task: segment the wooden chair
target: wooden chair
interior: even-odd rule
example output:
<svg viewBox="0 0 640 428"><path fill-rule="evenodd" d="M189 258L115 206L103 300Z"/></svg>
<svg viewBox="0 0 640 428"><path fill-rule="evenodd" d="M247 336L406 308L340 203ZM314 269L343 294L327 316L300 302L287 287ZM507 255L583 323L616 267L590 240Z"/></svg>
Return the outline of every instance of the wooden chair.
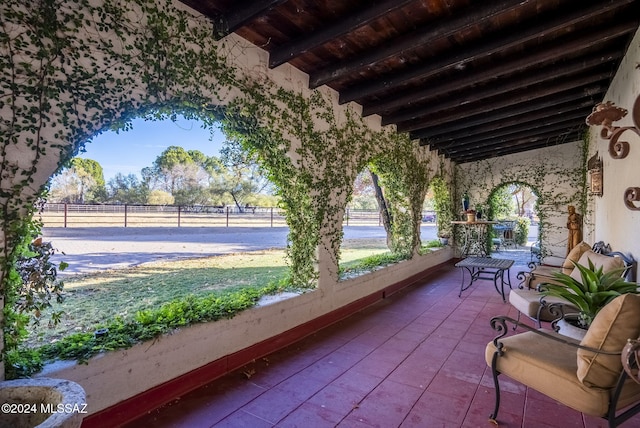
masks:
<svg viewBox="0 0 640 428"><path fill-rule="evenodd" d="M640 412L640 385L632 380L622 366L621 355L628 338L637 338L640 334L640 295L626 294L616 298L600 311L581 342L567 338L550 331L535 329L512 318L502 316L491 319L491 326L500 334L486 346L485 358L492 371L496 393L494 410L490 417L496 424L500 403L500 393L499 376L505 375L569 407L582 413L607 419L610 427L615 427ZM509 336L507 322L528 331Z"/></svg>

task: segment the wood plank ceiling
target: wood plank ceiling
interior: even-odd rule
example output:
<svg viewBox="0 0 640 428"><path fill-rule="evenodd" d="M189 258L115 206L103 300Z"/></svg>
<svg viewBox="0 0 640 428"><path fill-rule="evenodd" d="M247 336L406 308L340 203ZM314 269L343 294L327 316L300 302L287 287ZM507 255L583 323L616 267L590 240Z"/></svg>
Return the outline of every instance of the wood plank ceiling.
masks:
<svg viewBox="0 0 640 428"><path fill-rule="evenodd" d="M470 162L575 141L585 130L585 119L595 104L601 101L640 22L640 0L242 0L180 0L211 19L215 30L221 36L233 32L269 52L269 67L276 67L287 62L308 74L311 88L327 85L338 91L341 104L352 101L362 105L364 116L379 114L383 124L395 124L399 132L409 132L410 136L458 163Z"/></svg>

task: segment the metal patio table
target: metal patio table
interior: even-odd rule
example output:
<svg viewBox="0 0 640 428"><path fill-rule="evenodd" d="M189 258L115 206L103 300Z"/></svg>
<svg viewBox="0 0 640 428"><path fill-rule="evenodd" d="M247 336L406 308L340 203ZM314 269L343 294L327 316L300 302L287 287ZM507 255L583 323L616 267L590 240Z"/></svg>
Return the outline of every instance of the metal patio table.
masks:
<svg viewBox="0 0 640 428"><path fill-rule="evenodd" d="M462 269L462 279L459 297L461 297L463 291L467 289L477 280L482 279L493 280L497 292L502 296L503 302L506 302L504 289L505 283L512 289L509 272L510 268L514 263L514 260L506 259L499 259L488 257L467 257L454 265ZM470 275L469 283L465 286L465 279L464 268L468 271ZM500 282L500 288L498 288L498 279ZM505 271L506 273L506 282L505 279Z"/></svg>

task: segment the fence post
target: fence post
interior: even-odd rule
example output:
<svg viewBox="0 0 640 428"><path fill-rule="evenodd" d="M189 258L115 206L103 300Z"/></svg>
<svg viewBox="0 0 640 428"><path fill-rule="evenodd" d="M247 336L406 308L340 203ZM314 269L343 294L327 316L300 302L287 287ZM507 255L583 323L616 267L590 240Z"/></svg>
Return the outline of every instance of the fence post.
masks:
<svg viewBox="0 0 640 428"><path fill-rule="evenodd" d="M270 212L270 227L273 227L274 215L274 211L273 207L271 207Z"/></svg>
<svg viewBox="0 0 640 428"><path fill-rule="evenodd" d="M127 227L127 220L128 210L128 206L126 203L124 206L124 227Z"/></svg>
<svg viewBox="0 0 640 428"><path fill-rule="evenodd" d="M68 227L67 226L67 222L68 210L67 203L64 203L64 228Z"/></svg>
<svg viewBox="0 0 640 428"><path fill-rule="evenodd" d="M181 206L178 206L178 227L181 227Z"/></svg>
<svg viewBox="0 0 640 428"><path fill-rule="evenodd" d="M229 208L227 205L226 210L226 227L229 227Z"/></svg>
<svg viewBox="0 0 640 428"><path fill-rule="evenodd" d="M349 208L347 208L346 211L346 226L349 226Z"/></svg>

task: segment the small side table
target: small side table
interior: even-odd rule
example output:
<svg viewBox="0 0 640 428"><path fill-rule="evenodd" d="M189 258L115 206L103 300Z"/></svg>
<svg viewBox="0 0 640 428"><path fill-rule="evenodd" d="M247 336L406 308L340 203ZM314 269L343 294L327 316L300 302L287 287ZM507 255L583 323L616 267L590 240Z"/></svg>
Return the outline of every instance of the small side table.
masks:
<svg viewBox="0 0 640 428"><path fill-rule="evenodd" d="M502 296L503 302L506 302L504 289L505 283L512 289L509 275L510 267L514 264L514 260L506 259L496 259L488 257L469 257L455 264L456 267L460 267L462 271L462 279L459 297L461 297L462 292L469 288L473 283L479 279L484 279L493 280L495 289ZM465 280L464 268L470 273L470 282L465 286ZM501 287L498 289L498 280L500 280ZM505 273L506 272L507 279L505 282Z"/></svg>

